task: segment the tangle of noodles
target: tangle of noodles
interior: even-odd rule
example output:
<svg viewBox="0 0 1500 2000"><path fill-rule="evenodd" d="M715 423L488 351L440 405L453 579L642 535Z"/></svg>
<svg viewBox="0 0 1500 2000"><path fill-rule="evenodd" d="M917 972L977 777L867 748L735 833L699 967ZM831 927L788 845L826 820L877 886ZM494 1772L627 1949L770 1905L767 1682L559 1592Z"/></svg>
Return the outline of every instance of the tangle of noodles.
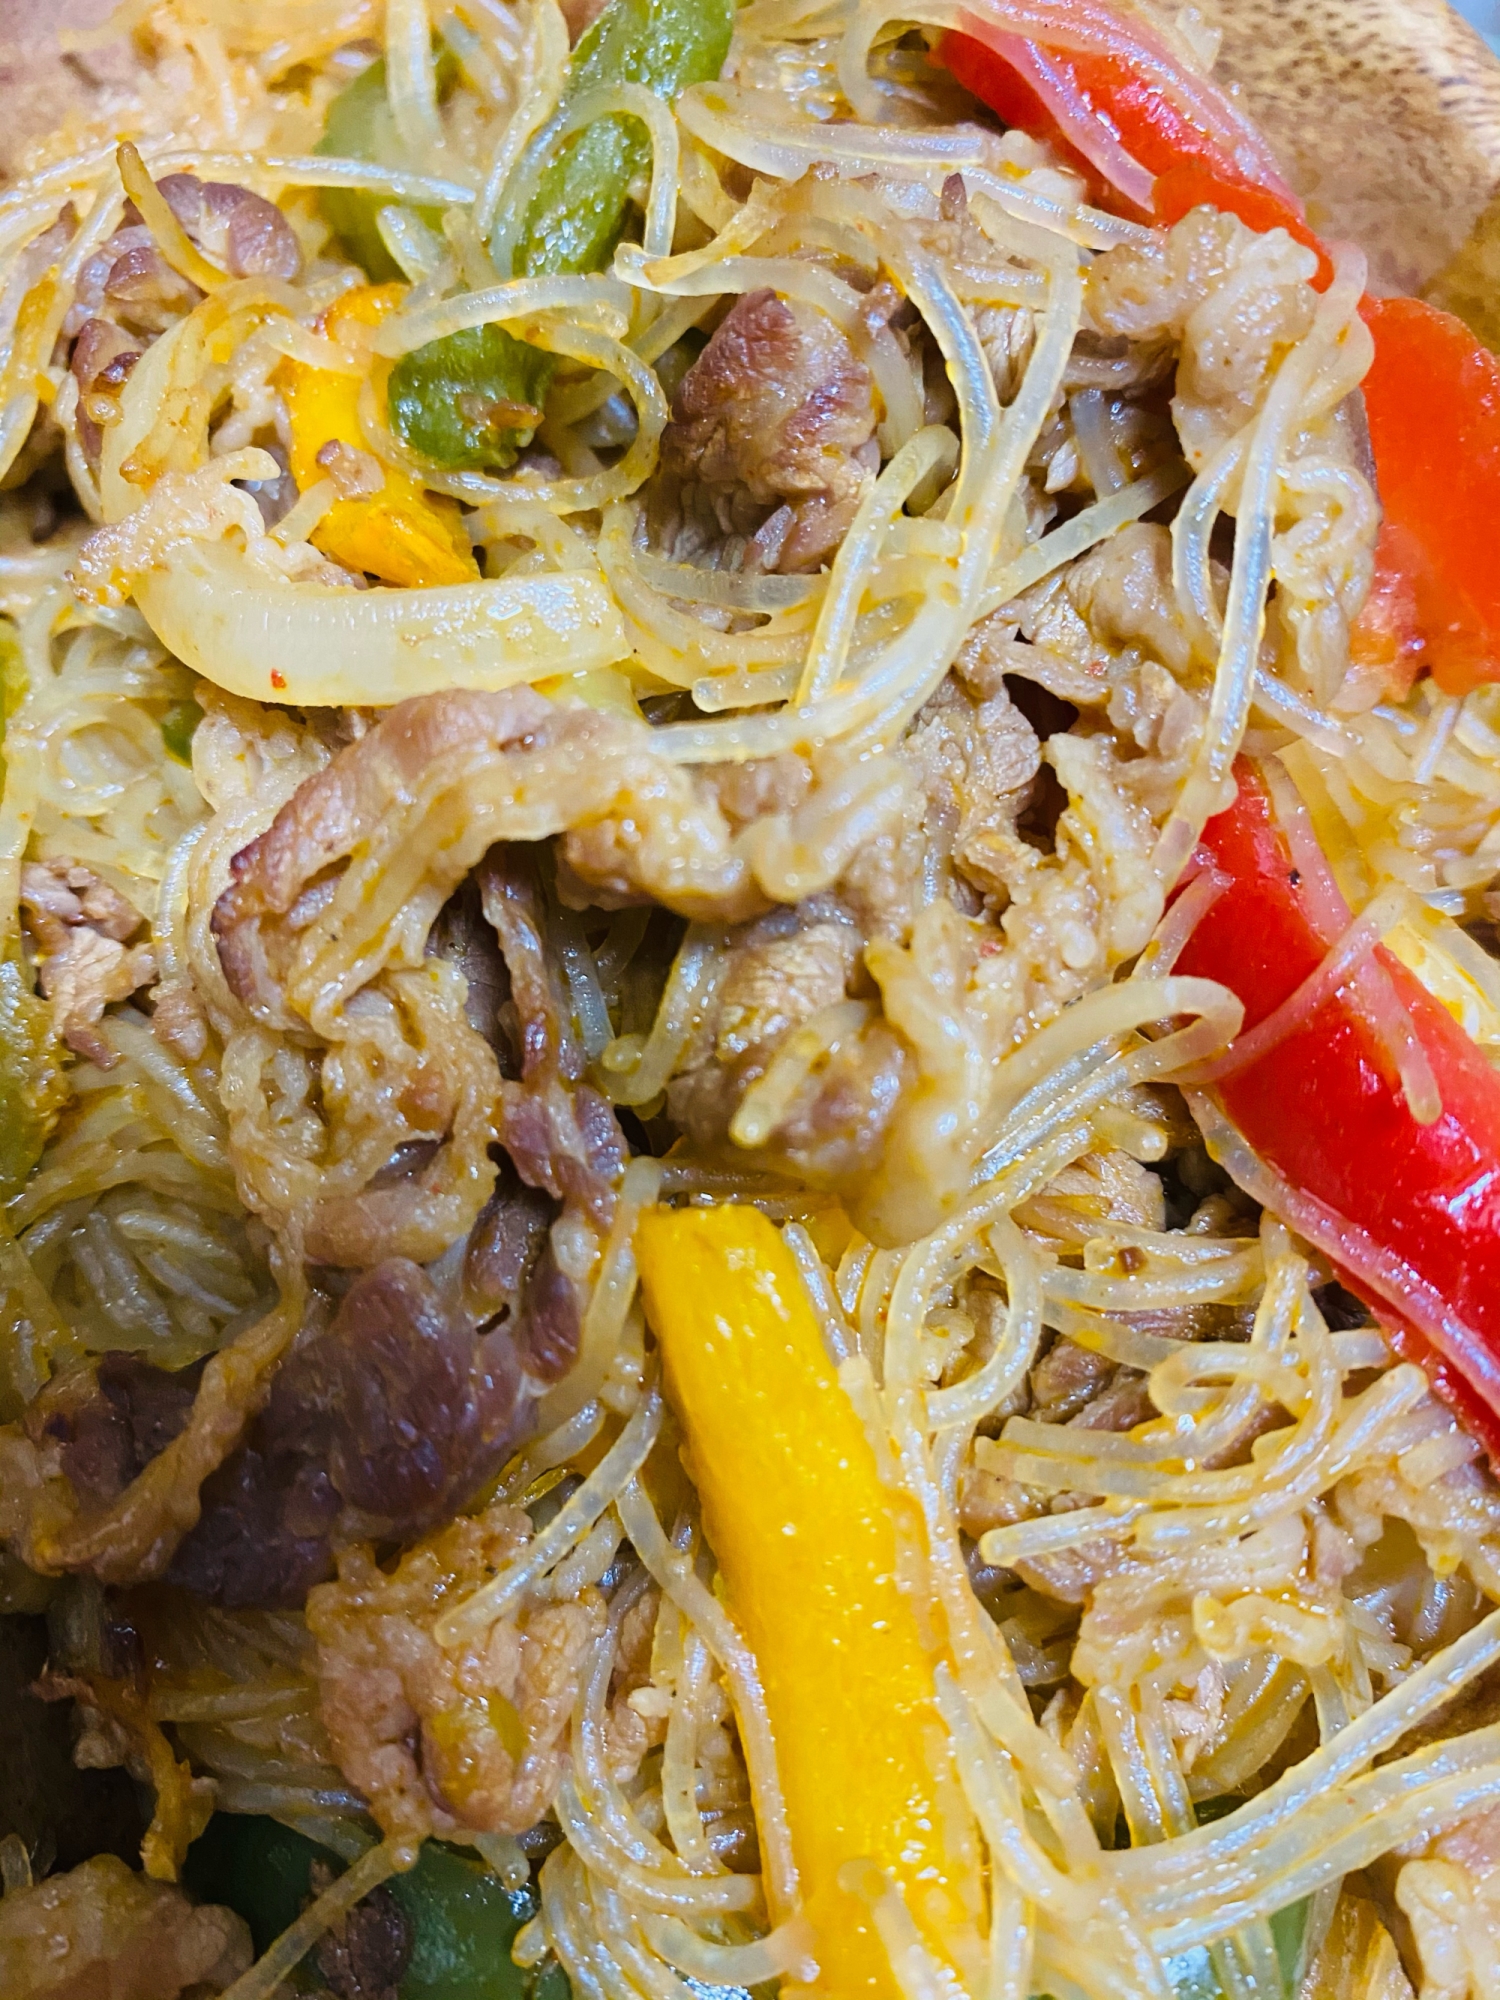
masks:
<svg viewBox="0 0 1500 2000"><path fill-rule="evenodd" d="M1372 949L1381 940L1500 1058L1500 695L1377 686L1348 653L1379 525L1347 414L1370 357L1361 252L1339 247L1322 293L1306 248L1208 209L1162 230L1093 207L1068 158L964 105L933 51L960 24L1019 65L1091 160L1149 211L1149 176L1065 84L1057 52L1127 59L1256 177L1278 185L1265 144L1204 77L1185 26L1080 1L749 0L718 77L665 93L624 76L569 93L570 23L552 0L131 0L131 81L0 194L0 883L0 1542L0 1589L50 1593L51 1669L84 1716L83 1755L152 1774L151 1868L176 1870L210 1807L301 1833L343 1869L226 1993L265 2000L357 1911L387 1908L430 1837L471 1849L526 1918L512 1949L528 1979L559 1966L580 2000L825 1989L769 1679L729 1609L637 1271L636 1227L657 1205L754 1204L778 1227L879 1472L932 1674L932 1728L979 1871L973 1906L936 1936L890 1872L852 1855L842 1873L904 1996L1271 2000L1376 1896L1427 1995L1490 1992L1460 1948L1497 1862L1500 1491L1476 1443L1338 1284L1326 1256L1472 1375L1442 1298L1254 1156L1210 1092L1345 994L1375 1026L1416 1118L1440 1112L1430 1065ZM294 1398L378 1292L381 1338L420 1310L515 1392L514 1428L411 1517L344 1505ZM1196 847L1246 749L1258 757L1328 956L1248 1032L1234 994L1173 966L1228 882ZM292 1602L203 1579L258 1471L299 1450L339 1511ZM553 269L535 218L605 133L634 161L606 267ZM442 453L393 391L446 357L503 355L529 372L441 391L501 445ZM181 1411L105 1475L77 1442L145 1382ZM324 150L349 117L354 85L378 160ZM147 1663L121 1693L117 1612ZM296 1513L264 1471L272 1549ZM32 1883L6 1845L4 1912ZM214 202L261 231L248 253Z"/></svg>

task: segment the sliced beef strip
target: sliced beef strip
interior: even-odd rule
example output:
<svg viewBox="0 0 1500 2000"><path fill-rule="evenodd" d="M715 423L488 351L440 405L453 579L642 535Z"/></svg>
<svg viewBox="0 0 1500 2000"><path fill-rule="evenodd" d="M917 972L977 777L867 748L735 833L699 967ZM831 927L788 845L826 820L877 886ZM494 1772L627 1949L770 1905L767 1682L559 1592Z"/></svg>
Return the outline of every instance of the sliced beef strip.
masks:
<svg viewBox="0 0 1500 2000"><path fill-rule="evenodd" d="M414 1263L394 1258L356 1277L327 1325L305 1337L276 1375L267 1401L244 1441L202 1485L200 1518L176 1549L167 1579L227 1606L299 1606L311 1586L331 1574L335 1548L354 1539L410 1540L453 1512L507 1459L533 1422L533 1394L522 1375L521 1340L525 1325L525 1285L519 1293L520 1325L501 1320L478 1332ZM28 1413L28 1429L61 1444L62 1468L82 1499L108 1505L187 1424L203 1364L174 1373L118 1352L54 1382Z"/></svg>
<svg viewBox="0 0 1500 2000"><path fill-rule="evenodd" d="M294 1351L275 1379L262 1423L279 1452L324 1465L342 1501L377 1527L437 1519L492 1465L496 1447L509 1451L523 1398L514 1348L508 1336L476 1338L468 1323L449 1307L419 1266L393 1258L362 1276L349 1290L328 1330Z"/></svg>
<svg viewBox="0 0 1500 2000"><path fill-rule="evenodd" d="M202 1484L200 1519L179 1545L166 1578L211 1601L230 1607L299 1608L310 1588L333 1574L334 1532L340 1502L323 1469L272 1449L259 1425L248 1439Z"/></svg>
<svg viewBox="0 0 1500 2000"><path fill-rule="evenodd" d="M477 871L482 909L497 936L508 974L521 1058L521 1077L503 1084L502 1143L521 1184L562 1206L542 1243L527 1238L527 1277L516 1310L518 1343L528 1370L543 1382L561 1379L576 1356L581 1335L584 1294L569 1268L577 1222L596 1232L609 1228L627 1149L612 1107L594 1088L578 1081L585 1067L567 1003L546 948L545 902L533 854L522 848L496 848ZM493 1217L506 1213L508 1231L527 1227L540 1210L519 1207L519 1191L501 1188ZM472 1247L490 1240L478 1229L471 1240L471 1258L492 1254Z"/></svg>
<svg viewBox="0 0 1500 2000"><path fill-rule="evenodd" d="M331 1573L334 1546L353 1539L410 1540L452 1512L508 1458L532 1423L532 1398L524 1385L516 1341L509 1326L478 1335L417 1265L392 1258L355 1279L328 1327L293 1351L273 1382L271 1394L247 1441L203 1486L203 1515L176 1552L169 1579L225 1604L299 1604L312 1584Z"/></svg>
<svg viewBox="0 0 1500 2000"><path fill-rule="evenodd" d="M202 182L188 172L164 176L157 185L184 231L234 277L263 276L293 281L301 274L302 264L300 245L287 219L271 201L235 183Z"/></svg>
<svg viewBox="0 0 1500 2000"><path fill-rule="evenodd" d="M550 1232L560 1206L544 1189L525 1185L508 1156L503 1156L495 1190L471 1232L464 1259L462 1290L466 1309L482 1324L512 1323L523 1363L531 1376L546 1383L561 1380L576 1357L581 1333L581 1302L579 1290L560 1266Z"/></svg>
<svg viewBox="0 0 1500 2000"><path fill-rule="evenodd" d="M553 1236L549 1233L535 1266L526 1283L517 1330L517 1343L528 1372L545 1383L557 1383L567 1374L578 1354L582 1335L582 1293L572 1276L562 1268Z"/></svg>
<svg viewBox="0 0 1500 2000"><path fill-rule="evenodd" d="M691 1144L710 1151L724 1148L730 1123L746 1092L766 1071L787 1036L816 1014L869 984L862 972L862 938L847 908L833 896L816 896L745 926L730 942L729 961L709 1033L697 1039L687 1064L668 1086L667 1101L672 1117ZM856 1036L848 1037L823 1061L797 1096L763 1150L766 1163L785 1166L817 1186L840 1190L856 1188L878 1158L910 1064L903 1042L879 1017Z"/></svg>
<svg viewBox="0 0 1500 2000"><path fill-rule="evenodd" d="M108 418L116 409L118 395L140 356L142 340L131 337L109 319L95 316L86 320L74 344L69 366L78 384L80 395L77 418L80 439L90 466L97 469L104 436L100 416Z"/></svg>
<svg viewBox="0 0 1500 2000"><path fill-rule="evenodd" d="M553 1076L570 1084L581 1076L586 1063L574 1032L569 1005L547 950L545 904L534 853L524 846L498 846L485 856L474 876L483 917L493 932L508 981L520 1041L521 1081L532 1087Z"/></svg>
<svg viewBox="0 0 1500 2000"><path fill-rule="evenodd" d="M878 464L873 379L841 330L823 314L766 289L743 295L725 317L678 389L661 448L661 474L653 494L653 524L680 559L693 560L712 537L746 538L740 567L786 574L814 571L832 557Z"/></svg>
<svg viewBox="0 0 1500 2000"><path fill-rule="evenodd" d="M97 1028L107 1005L123 1000L156 977L156 964L150 943L135 942L146 920L120 892L75 859L59 857L43 862L24 862L20 874L20 903L24 925L39 960L39 981L51 1005L55 1029L69 1046L101 1068L111 1068L119 1057Z"/></svg>
<svg viewBox="0 0 1500 2000"><path fill-rule="evenodd" d="M462 1289L465 1306L480 1324L518 1311L524 1284L538 1260L557 1206L544 1190L526 1186L507 1156L501 1163L495 1189L470 1234L464 1258Z"/></svg>
<svg viewBox="0 0 1500 2000"><path fill-rule="evenodd" d="M126 213L134 218L119 228L84 265L79 275L74 304L64 322L64 333L72 332L89 315L103 315L145 341L153 339L193 308L203 296L198 287L168 264L151 233L130 208Z"/></svg>
<svg viewBox="0 0 1500 2000"><path fill-rule="evenodd" d="M105 1353L94 1366L73 1369L55 1379L27 1413L27 1428L37 1443L46 1438L60 1443L63 1472L80 1496L96 1504L108 1504L186 1425L204 1365L200 1362L180 1371L164 1371L127 1352Z"/></svg>

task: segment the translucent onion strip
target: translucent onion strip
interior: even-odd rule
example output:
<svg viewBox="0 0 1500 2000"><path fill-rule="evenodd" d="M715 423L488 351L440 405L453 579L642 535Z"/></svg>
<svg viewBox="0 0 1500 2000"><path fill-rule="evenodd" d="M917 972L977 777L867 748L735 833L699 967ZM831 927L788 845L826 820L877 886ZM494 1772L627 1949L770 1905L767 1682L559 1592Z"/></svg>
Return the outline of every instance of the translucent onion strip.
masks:
<svg viewBox="0 0 1500 2000"><path fill-rule="evenodd" d="M1151 209L1154 178L1118 140L1108 120L1099 116L1088 96L1077 88L1066 69L1047 51L1018 35L990 35L985 37L988 46L1010 64L1039 97L1065 136L1101 175L1144 212ZM966 24L973 19L967 8L959 6L955 17Z"/></svg>
<svg viewBox="0 0 1500 2000"><path fill-rule="evenodd" d="M495 690L548 676L608 666L629 652L625 630L602 579L582 574L534 574L516 579L420 589L351 591L311 582L282 582L267 578L228 544L180 543L169 566L138 581L136 599L151 628L174 655L223 688L258 701L289 701L310 706L389 705L415 694L460 686Z"/></svg>
<svg viewBox="0 0 1500 2000"><path fill-rule="evenodd" d="M1195 125L1218 140L1247 175L1292 198L1265 137L1227 96L1171 54L1162 40L1138 16L1122 14L1092 0L979 0L953 11L933 1L938 25L955 26L991 45L1019 36L1038 48L1107 56L1124 63L1188 115ZM868 23L893 16L895 8L864 8L860 12L861 39L873 38ZM858 40L851 36L852 49L840 65L846 91L860 86L854 70Z"/></svg>
<svg viewBox="0 0 1500 2000"><path fill-rule="evenodd" d="M1492 1407L1500 1408L1500 1357L1494 1356L1473 1329L1457 1318L1444 1298L1420 1279L1407 1263L1326 1204L1284 1179L1270 1164L1256 1155L1208 1093L1188 1089L1184 1094L1210 1153L1237 1184L1389 1305L1399 1320L1412 1323L1444 1358L1467 1379Z"/></svg>

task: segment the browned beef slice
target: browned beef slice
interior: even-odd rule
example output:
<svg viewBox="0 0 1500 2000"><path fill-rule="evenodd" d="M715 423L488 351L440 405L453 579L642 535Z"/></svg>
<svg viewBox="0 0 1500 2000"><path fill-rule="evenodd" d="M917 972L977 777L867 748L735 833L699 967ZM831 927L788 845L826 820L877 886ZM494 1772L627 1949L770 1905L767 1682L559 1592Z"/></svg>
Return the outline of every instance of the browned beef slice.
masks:
<svg viewBox="0 0 1500 2000"><path fill-rule="evenodd" d="M419 1266L394 1258L356 1279L327 1329L296 1349L276 1377L268 1403L246 1443L204 1484L202 1517L176 1552L169 1579L225 1604L296 1604L331 1567L333 1547L340 1541L362 1537L406 1541L453 1511L508 1457L532 1421L512 1328L476 1335L466 1317L451 1309Z"/></svg>
<svg viewBox="0 0 1500 2000"><path fill-rule="evenodd" d="M654 512L665 519L677 505L677 526L666 530L674 542L690 532L694 515L710 518L720 533L754 537L746 566L789 573L816 570L837 549L878 460L872 378L841 330L817 310L762 290L743 295L724 319L679 388L661 446L662 483Z"/></svg>

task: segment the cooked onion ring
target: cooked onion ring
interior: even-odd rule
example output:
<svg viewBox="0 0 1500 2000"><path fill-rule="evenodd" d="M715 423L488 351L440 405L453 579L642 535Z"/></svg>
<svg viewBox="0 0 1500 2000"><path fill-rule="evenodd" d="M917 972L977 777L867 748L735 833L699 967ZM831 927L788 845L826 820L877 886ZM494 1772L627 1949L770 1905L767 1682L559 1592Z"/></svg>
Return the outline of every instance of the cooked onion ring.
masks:
<svg viewBox="0 0 1500 2000"><path fill-rule="evenodd" d="M183 544L171 552L170 567L139 580L135 601L163 644L184 663L231 693L262 701L323 705L388 706L415 695L451 689L496 691L542 677L605 667L629 654L623 621L600 577L573 572L423 589L352 591L312 583L269 580L229 545Z"/></svg>

